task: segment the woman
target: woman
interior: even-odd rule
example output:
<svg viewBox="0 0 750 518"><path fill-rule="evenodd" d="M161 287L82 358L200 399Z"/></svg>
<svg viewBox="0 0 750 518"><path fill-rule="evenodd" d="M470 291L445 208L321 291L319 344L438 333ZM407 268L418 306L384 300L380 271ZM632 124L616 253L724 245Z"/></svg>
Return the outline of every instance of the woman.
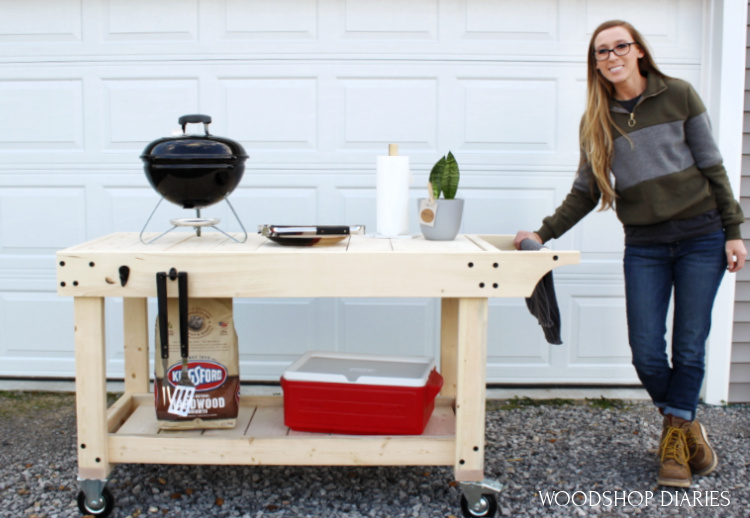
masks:
<svg viewBox="0 0 750 518"><path fill-rule="evenodd" d="M614 208L625 230L624 273L629 340L635 369L648 394L663 416L658 484L689 488L693 474L706 475L714 470L719 460L706 438L705 428L695 417L704 371L705 347L715 295L725 270L736 272L743 267L747 253L739 232L744 216L733 195L722 160L711 134L706 109L689 83L663 75L657 67L641 34L629 23L616 20L603 23L594 32L589 45L587 106L580 128L581 162L571 191L552 216L547 217L537 232L519 231L514 239L516 248L527 237L541 243L560 237L601 202L600 210ZM666 318L672 290L674 294L674 315L671 366L666 353Z"/></svg>

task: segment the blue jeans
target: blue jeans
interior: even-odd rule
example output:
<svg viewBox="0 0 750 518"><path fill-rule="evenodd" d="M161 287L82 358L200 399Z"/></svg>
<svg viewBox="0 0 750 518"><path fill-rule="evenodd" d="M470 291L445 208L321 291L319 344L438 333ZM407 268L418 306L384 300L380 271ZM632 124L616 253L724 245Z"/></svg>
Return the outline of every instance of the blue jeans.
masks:
<svg viewBox="0 0 750 518"><path fill-rule="evenodd" d="M624 270L629 341L633 358L632 362L641 381L655 405L665 413L689 420L694 420L705 369L705 343L710 329L712 308L717 290L727 266L724 232L712 234L673 243L645 246L626 245L624 259ZM674 307L671 366L666 351L666 319L671 295L674 289Z"/></svg>

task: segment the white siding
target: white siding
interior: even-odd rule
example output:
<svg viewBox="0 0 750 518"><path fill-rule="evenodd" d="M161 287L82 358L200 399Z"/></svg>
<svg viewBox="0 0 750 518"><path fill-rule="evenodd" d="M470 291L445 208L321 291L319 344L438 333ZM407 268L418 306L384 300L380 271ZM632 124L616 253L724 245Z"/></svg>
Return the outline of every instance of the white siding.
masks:
<svg viewBox="0 0 750 518"><path fill-rule="evenodd" d="M746 267L738 275L735 297L735 322L732 349L732 364L730 370L729 402L750 402L750 273ZM741 204L746 217L746 221L742 229L746 245L750 247L750 225L747 220L750 215L750 73L746 73L746 89L744 109L743 151L741 194ZM747 48L746 55L750 65L750 47Z"/></svg>

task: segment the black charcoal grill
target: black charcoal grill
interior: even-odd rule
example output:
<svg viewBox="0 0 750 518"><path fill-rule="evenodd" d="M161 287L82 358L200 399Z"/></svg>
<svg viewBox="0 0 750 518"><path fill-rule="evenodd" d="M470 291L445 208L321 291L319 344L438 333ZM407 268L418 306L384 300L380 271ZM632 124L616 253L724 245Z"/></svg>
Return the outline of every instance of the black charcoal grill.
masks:
<svg viewBox="0 0 750 518"><path fill-rule="evenodd" d="M147 179L154 189L162 196L141 231L141 242L145 230L161 202L165 199L186 209L195 209L196 218L183 218L170 220L172 227L147 242L150 243L178 227L193 226L197 235L201 236L201 228L211 226L234 240L239 241L218 227L219 218L202 218L201 209L222 201L226 202L244 232L243 243L248 234L228 198L229 194L237 187L244 173L247 155L240 143L227 138L211 135L207 126L213 121L209 115L195 114L181 116L178 121L182 129L182 134L158 139L148 144L141 155ZM192 123L203 123L204 135L187 135L186 126Z"/></svg>

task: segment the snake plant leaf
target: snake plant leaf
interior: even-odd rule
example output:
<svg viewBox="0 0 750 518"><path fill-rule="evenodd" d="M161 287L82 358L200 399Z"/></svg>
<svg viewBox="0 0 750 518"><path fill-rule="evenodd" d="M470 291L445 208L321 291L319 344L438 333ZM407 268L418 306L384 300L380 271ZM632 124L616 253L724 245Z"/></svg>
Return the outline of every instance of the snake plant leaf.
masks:
<svg viewBox="0 0 750 518"><path fill-rule="evenodd" d="M442 157L441 159L436 162L432 169L430 174L429 179L432 185L434 198L439 199L442 187L442 180L444 171L446 164L446 157Z"/></svg>
<svg viewBox="0 0 750 518"><path fill-rule="evenodd" d="M447 157L441 180L441 187L445 199L454 199L456 195L460 177L460 171L456 160L452 153L449 150Z"/></svg>

